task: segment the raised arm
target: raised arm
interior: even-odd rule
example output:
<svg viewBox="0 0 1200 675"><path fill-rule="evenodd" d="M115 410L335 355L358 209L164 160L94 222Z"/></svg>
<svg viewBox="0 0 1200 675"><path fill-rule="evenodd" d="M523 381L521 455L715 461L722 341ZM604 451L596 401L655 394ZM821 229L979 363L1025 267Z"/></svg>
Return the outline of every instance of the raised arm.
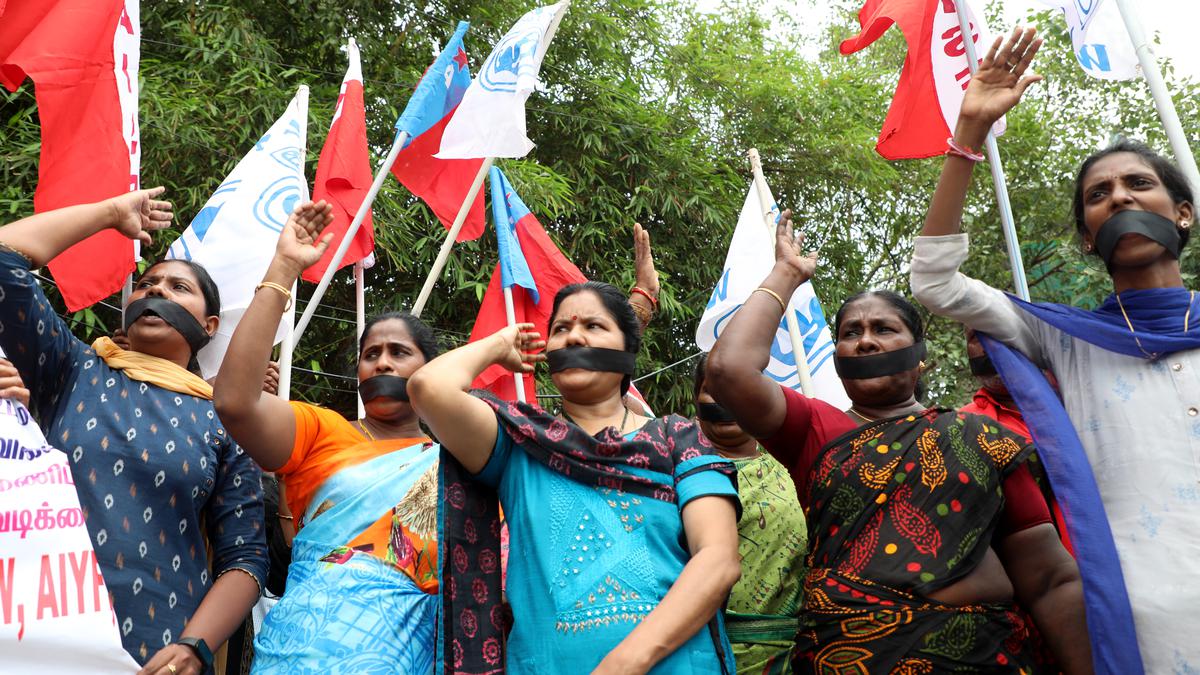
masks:
<svg viewBox="0 0 1200 675"><path fill-rule="evenodd" d="M166 191L161 187L130 192L100 202L67 207L33 215L0 228L0 245L20 253L29 259L32 269L40 268L71 246L98 232L111 228L132 239L136 239L147 245L152 243L151 232L168 227L172 218L171 203L155 199Z"/></svg>
<svg viewBox="0 0 1200 675"><path fill-rule="evenodd" d="M793 235L791 211L783 212L776 230L776 264L760 287L766 290L753 292L723 331L710 355L706 370L706 388L719 403L731 411L742 428L757 438L768 438L774 435L784 423L788 409L780 386L762 373L769 363L771 346L784 311L784 306L798 287L814 274L817 255L802 253L803 234Z"/></svg>
<svg viewBox="0 0 1200 675"><path fill-rule="evenodd" d="M445 448L471 473L480 473L487 464L497 439L498 425L495 411L486 403L468 393L472 383L484 370L496 363L514 372L533 373L535 362L545 360L545 354L530 354L529 351L543 348L545 343L533 329L533 324L526 323L507 327L487 337L441 355L420 368L410 377L407 388L412 406Z"/></svg>
<svg viewBox="0 0 1200 675"><path fill-rule="evenodd" d="M258 290L234 332L214 385L214 405L222 422L239 445L264 469L273 471L285 465L290 457L295 440L295 415L286 400L263 391L276 330L285 308L293 299L278 288L291 289L303 270L320 260L332 235L320 236L320 232L332 219L330 205L322 201L317 203L308 202L297 207L281 232L275 255Z"/></svg>
<svg viewBox="0 0 1200 675"><path fill-rule="evenodd" d="M660 291L659 277L654 262L649 232L639 224L634 224L635 273L636 271L634 290L630 291L629 301L644 331L658 311L658 299Z"/></svg>

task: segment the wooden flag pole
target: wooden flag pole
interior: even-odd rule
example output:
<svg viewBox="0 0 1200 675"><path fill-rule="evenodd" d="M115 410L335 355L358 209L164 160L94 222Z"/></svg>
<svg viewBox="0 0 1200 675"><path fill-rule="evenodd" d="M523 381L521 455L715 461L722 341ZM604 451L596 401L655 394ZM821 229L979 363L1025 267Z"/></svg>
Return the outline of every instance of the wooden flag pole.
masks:
<svg viewBox="0 0 1200 675"><path fill-rule="evenodd" d="M788 297L788 305L785 312L785 318L798 377L802 393L809 397L814 396L814 389L801 334L794 310ZM762 169L761 160L757 149L751 148L748 153L765 225L769 233L769 242L774 242L776 230L777 206L769 196L769 192Z"/></svg>
<svg viewBox="0 0 1200 675"><path fill-rule="evenodd" d="M420 316L445 265L458 235L494 161L494 156L485 159L470 187L425 282L411 310L414 316Z"/></svg>

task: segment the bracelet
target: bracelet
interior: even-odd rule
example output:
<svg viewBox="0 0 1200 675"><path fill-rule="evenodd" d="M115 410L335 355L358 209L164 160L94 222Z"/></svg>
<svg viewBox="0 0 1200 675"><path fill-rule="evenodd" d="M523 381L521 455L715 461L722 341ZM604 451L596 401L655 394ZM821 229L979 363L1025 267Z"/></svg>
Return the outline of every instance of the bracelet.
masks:
<svg viewBox="0 0 1200 675"><path fill-rule="evenodd" d="M0 248L4 249L21 257L29 264L32 269L33 266L33 260L29 255L10 245L4 242L0 242Z"/></svg>
<svg viewBox="0 0 1200 675"><path fill-rule="evenodd" d="M284 295L286 299L286 303L283 311L287 311L292 307L293 301L293 297L291 291L278 283L264 281L258 284L255 288L255 294L262 288L270 288L279 292Z"/></svg>
<svg viewBox="0 0 1200 675"><path fill-rule="evenodd" d="M786 313L787 309L787 305L779 294L773 290L765 287L757 287L752 293L762 292L771 296L778 302L781 308L781 312Z"/></svg>
<svg viewBox="0 0 1200 675"><path fill-rule="evenodd" d="M647 291L640 287L635 285L630 289L630 294L639 294L648 299L655 311L657 311L659 307L659 301Z"/></svg>
<svg viewBox="0 0 1200 675"><path fill-rule="evenodd" d="M948 148L945 154L948 156L957 156L968 160L977 163L983 162L986 158L981 154L964 145L960 144L951 136L947 140L947 144Z"/></svg>
<svg viewBox="0 0 1200 675"><path fill-rule="evenodd" d="M277 518L290 521L294 521L294 516L290 515L286 515L282 513L277 513Z"/></svg>

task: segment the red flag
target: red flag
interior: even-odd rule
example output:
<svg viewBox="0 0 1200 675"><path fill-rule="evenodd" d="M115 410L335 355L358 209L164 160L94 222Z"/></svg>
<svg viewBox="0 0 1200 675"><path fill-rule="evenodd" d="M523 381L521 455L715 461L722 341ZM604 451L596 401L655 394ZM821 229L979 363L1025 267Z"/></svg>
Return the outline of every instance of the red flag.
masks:
<svg viewBox="0 0 1200 675"><path fill-rule="evenodd" d="M366 197L372 182L366 131L363 82L357 44L351 39L348 46L349 66L342 85L330 130L320 155L315 178L313 201L324 199L333 205L333 221L325 230L335 233L329 247L319 262L303 272L302 278L313 283L319 282L327 269L337 248L344 237L355 215ZM374 235L371 214L369 210L340 264L339 269L362 260L373 251Z"/></svg>
<svg viewBox="0 0 1200 675"><path fill-rule="evenodd" d="M843 55L849 55L870 45L895 23L899 25L908 45L905 63L876 147L879 154L888 159L924 158L945 153L947 139L956 125L964 91L970 80L970 73L954 0L867 0L858 14L862 30L860 34L841 43L840 50ZM978 56L982 58L987 42L987 28L979 14L972 11L969 2L962 0L968 15Z"/></svg>
<svg viewBox="0 0 1200 675"><path fill-rule="evenodd" d="M134 22L124 13L124 0L8 0L0 18L0 84L15 92L27 76L34 81L42 138L38 185L34 200L35 211L42 212L67 206L102 200L137 188L135 139L127 145L123 118L129 117L128 132L136 139L136 70L137 54ZM134 267L134 243L113 230L105 230L69 248L49 263L69 310L75 311L99 301L119 289ZM126 90L126 102L132 95L132 107L123 112L120 86ZM121 53L121 69L115 67L117 52Z"/></svg>
<svg viewBox="0 0 1200 675"><path fill-rule="evenodd" d="M565 257L534 217L528 216L521 220L516 229L521 248L539 292L539 303L534 303L529 293L521 287L512 288L516 322L521 323L533 323L543 337L547 335L549 320L555 296L563 286L588 281L581 271ZM499 264L497 264L470 337L472 342L490 335L507 326L507 322ZM474 387L488 389L507 400L516 400L515 382L511 372L495 364L485 370L473 383ZM526 401L535 402L534 377L525 377Z"/></svg>
<svg viewBox="0 0 1200 675"><path fill-rule="evenodd" d="M468 191L482 164L483 159L449 160L438 159L433 156L440 148L443 132L454 112L451 112L426 131L412 140L398 155L390 171L408 190L427 203L448 231L451 227ZM484 192L481 188L475 201L470 208L467 218L455 241L460 242L476 239L483 233L486 225L484 215Z"/></svg>

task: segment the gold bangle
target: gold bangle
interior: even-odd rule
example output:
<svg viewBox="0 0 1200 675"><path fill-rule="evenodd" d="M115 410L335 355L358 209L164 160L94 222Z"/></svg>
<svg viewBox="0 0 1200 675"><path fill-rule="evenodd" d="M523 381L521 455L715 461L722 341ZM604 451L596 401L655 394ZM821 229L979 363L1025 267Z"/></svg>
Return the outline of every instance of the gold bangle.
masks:
<svg viewBox="0 0 1200 675"><path fill-rule="evenodd" d="M787 309L787 305L779 294L773 290L765 287L757 287L752 293L762 292L771 296L778 302L781 308L781 312L786 313Z"/></svg>
<svg viewBox="0 0 1200 675"><path fill-rule="evenodd" d="M266 287L277 291L284 295L286 299L286 303L283 311L287 311L292 307L293 301L293 297L291 291L278 283L264 281L258 284L255 288L255 293L257 293L259 289Z"/></svg>

